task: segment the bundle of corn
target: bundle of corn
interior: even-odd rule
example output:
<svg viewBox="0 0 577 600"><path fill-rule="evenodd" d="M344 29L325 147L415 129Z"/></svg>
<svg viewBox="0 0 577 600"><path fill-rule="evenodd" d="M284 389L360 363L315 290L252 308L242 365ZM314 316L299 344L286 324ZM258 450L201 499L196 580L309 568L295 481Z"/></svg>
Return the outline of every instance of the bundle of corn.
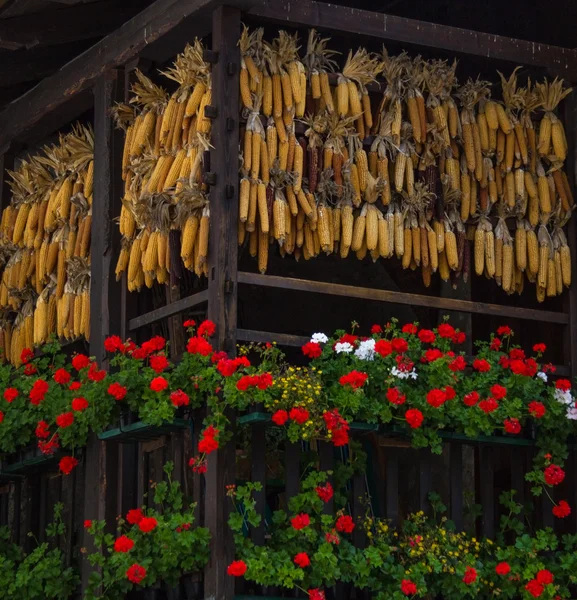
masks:
<svg viewBox="0 0 577 600"><path fill-rule="evenodd" d="M263 30L244 29L239 45L242 54L241 95L245 125L242 137L240 181L239 244L246 242L262 273L266 271L270 244L277 242L280 254L310 259L322 253L338 253L345 259L352 249L358 259L399 257L403 268L421 268L424 285L429 285L433 272L456 285L459 278L467 279L470 271L494 280L508 293L522 291L525 277L538 285L539 263L530 257L536 245L551 247L552 265L570 260L562 228L571 214L574 199L562 167L567 151L563 128L555 112L559 103L569 92L561 81L519 85L517 68L508 78L499 73L502 97L491 97L491 83L477 79L458 87L455 62L408 57L406 52L391 57L385 49L377 56L361 48L347 53L340 69L328 38L321 38L315 30L310 30L305 55L300 61L298 38L283 31L270 43L263 39ZM370 95L381 84L383 92L373 114ZM538 129L534 123L535 115L542 106L545 112ZM539 300L547 296L547 289L537 286Z"/></svg>
<svg viewBox="0 0 577 600"><path fill-rule="evenodd" d="M60 136L58 143L44 148L41 154L22 160L17 170L10 173L12 196L10 204L3 212L0 224L0 261L3 267L0 284L0 304L3 314L0 336L4 338L4 356L15 364L19 364L21 349L43 344L53 334L69 339L89 334L87 328L65 335L56 327L56 307L69 280L69 264L77 257L90 264L91 213L93 182L93 134L90 128L78 125L69 134Z"/></svg>
<svg viewBox="0 0 577 600"><path fill-rule="evenodd" d="M201 183L204 152L210 148L211 120L205 114L205 107L210 106L212 93L209 64L203 59L203 46L198 39L177 57L172 67L162 74L179 85L172 96L139 71L135 71L137 79L131 90L131 104L137 106L117 105L116 110L117 124L126 131L123 159L123 176L125 187L119 224L122 236L121 249L116 268L117 281L126 271L128 290L137 291L144 285L151 288L155 281L161 284L168 282L171 262L179 259L178 253L173 254L169 240L170 231L181 230L181 256L186 267L200 276L207 272L206 255L200 258L194 253L195 223L200 223L208 236L208 203L190 202L190 197L201 195L206 201L205 188ZM186 205L182 210L177 209L181 197Z"/></svg>

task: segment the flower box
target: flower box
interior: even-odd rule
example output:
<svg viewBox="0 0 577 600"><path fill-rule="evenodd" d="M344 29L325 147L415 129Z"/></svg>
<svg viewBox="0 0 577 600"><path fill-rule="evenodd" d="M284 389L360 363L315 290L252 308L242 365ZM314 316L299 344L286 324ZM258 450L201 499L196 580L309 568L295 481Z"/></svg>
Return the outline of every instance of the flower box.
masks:
<svg viewBox="0 0 577 600"><path fill-rule="evenodd" d="M245 424L272 423L272 416L270 413L262 412L252 412L238 418L238 423L242 425ZM379 425L375 424L356 422L352 422L350 425L350 430L353 431L368 433L373 432L377 432L379 429Z"/></svg>
<svg viewBox="0 0 577 600"><path fill-rule="evenodd" d="M167 422L160 425L148 425L141 421L136 421L129 424L123 424L122 419L118 427L109 429L99 434L98 438L103 441L120 441L126 443L134 443L152 440L164 435L185 429L189 426L189 420L181 418L176 418L171 422Z"/></svg>
<svg viewBox="0 0 577 600"><path fill-rule="evenodd" d="M58 451L50 455L44 455L36 445L30 445L10 455L3 458L0 463L0 478L7 479L18 478L36 471L43 470L50 466L57 465L60 459L65 453Z"/></svg>

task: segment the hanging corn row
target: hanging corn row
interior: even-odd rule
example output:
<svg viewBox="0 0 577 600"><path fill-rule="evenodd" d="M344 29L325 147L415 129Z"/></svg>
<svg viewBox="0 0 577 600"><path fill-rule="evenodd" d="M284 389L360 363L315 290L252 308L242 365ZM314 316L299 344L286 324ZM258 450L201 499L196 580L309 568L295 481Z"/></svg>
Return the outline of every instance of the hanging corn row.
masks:
<svg viewBox="0 0 577 600"><path fill-rule="evenodd" d="M90 331L90 247L92 212L93 171L93 132L89 127L77 126L67 135L61 135L58 143L43 148L42 153L22 160L17 170L9 173L12 194L10 204L3 210L0 225L0 261L2 268L0 283L0 345L3 359L19 366L22 349L43 344L54 334L63 339L71 340L82 336L88 339Z"/></svg>
<svg viewBox="0 0 577 600"><path fill-rule="evenodd" d="M188 45L163 75L179 84L172 96L140 72L136 70L137 81L132 87L131 105L119 105L116 109L117 122L126 132L123 156L122 173L125 187L119 223L123 241L116 268L117 281L126 271L128 290L137 291L144 285L150 288L154 282L168 283L172 263L179 258L169 240L172 232L180 233L180 254L185 266L199 276L208 274L208 240L210 212L206 187L202 183L202 165L204 152L210 148L211 120L205 116L205 107L211 104L210 65L204 61L202 44L197 39L192 46Z"/></svg>
<svg viewBox="0 0 577 600"><path fill-rule="evenodd" d="M492 95L490 82L469 80L459 87L455 62L389 55L385 49L378 56L361 49L349 52L341 71L326 40L311 29L302 61L297 37L283 31L271 42L263 40L263 31L244 29L239 43L242 59L240 94L246 124L241 136L240 198L238 231L240 244L247 242L250 254L258 259L258 270L266 273L270 243L277 242L281 254L308 260L322 253L347 256L353 251L360 260L370 253L371 259L398 257L404 269L421 269L424 286L429 286L434 272L455 285L461 276L466 281L471 272L495 280L507 293L522 292L525 279L536 284L537 299L558 295L571 283L570 254L563 228L575 204L563 166L568 146L557 106L570 92L559 79L519 86L515 70L507 80L500 72L501 98Z"/></svg>

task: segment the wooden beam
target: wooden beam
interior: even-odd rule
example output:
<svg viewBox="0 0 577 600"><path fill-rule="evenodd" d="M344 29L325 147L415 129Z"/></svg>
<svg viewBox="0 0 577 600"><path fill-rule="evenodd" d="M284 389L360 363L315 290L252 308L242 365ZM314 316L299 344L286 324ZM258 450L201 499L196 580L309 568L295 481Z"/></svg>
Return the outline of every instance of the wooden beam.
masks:
<svg viewBox="0 0 577 600"><path fill-rule="evenodd" d="M566 325L570 322L568 315L564 313L514 307L485 303L385 290L352 286L339 284L244 272L238 272L238 284L247 284L268 287L325 294L393 303L398 304L422 306L452 311L479 314L488 314L497 316L556 323Z"/></svg>
<svg viewBox="0 0 577 600"><path fill-rule="evenodd" d="M261 343L274 342L281 346L294 346L299 347L310 341L309 337L261 331L242 329L236 329L237 340Z"/></svg>
<svg viewBox="0 0 577 600"><path fill-rule="evenodd" d="M101 37L112 31L126 21L144 3L139 0L125 0L120 3L116 0L106 0L87 4L79 4L64 8L60 8L0 20L0 48L16 49L23 48L28 49L38 47L63 44L84 39Z"/></svg>
<svg viewBox="0 0 577 600"><path fill-rule="evenodd" d="M238 119L240 56L237 44L241 30L240 9L220 6L214 11L212 25L212 50L218 53L218 61L212 68L212 84L213 102L218 108L218 114L212 123L210 167L217 175L215 184L211 190L211 230L209 250L209 290L208 317L217 324L215 344L217 349L233 355L236 349L237 305L237 280L238 158L239 130ZM227 576L227 567L234 558L234 546L232 533L228 525L228 514L231 506L223 492L227 485L235 484L235 440L234 436L224 447L208 456L205 493L205 523L211 534L210 562L205 569L204 582L204 597L208 600L231 600L234 596L234 578ZM235 421L234 415L228 414L229 420Z"/></svg>
<svg viewBox="0 0 577 600"><path fill-rule="evenodd" d="M460 54L467 54L508 61L515 63L548 68L552 73L572 78L577 68L577 54L574 50L432 23L311 0L264 0L248 12L252 16L292 26L314 27L323 30L331 30L356 35L441 49Z"/></svg>
<svg viewBox="0 0 577 600"><path fill-rule="evenodd" d="M120 212L123 184L121 174L121 160L124 142L122 133L114 124L111 108L124 99L124 70L112 70L98 79L95 90L94 109L95 117L94 194L91 239L91 293L90 352L101 365L105 359L104 338L113 333L117 335L120 331L120 312L118 308L121 300L120 285L116 280L114 274L114 261L120 251L120 235L117 227L113 220Z"/></svg>
<svg viewBox="0 0 577 600"><path fill-rule="evenodd" d="M10 179L7 170L14 170L15 164L15 152L8 150L6 152L0 155L0 210L3 210L9 203L11 196L11 190L9 184Z"/></svg>
<svg viewBox="0 0 577 600"><path fill-rule="evenodd" d="M110 69L124 64L186 19L190 20L189 37L206 34L196 28L195 18L212 10L222 0L156 0L156 1L112 33L66 65L52 76L44 80L24 96L11 104L0 113L0 154L10 140L18 139L26 140L35 126L44 116L65 104L70 99L92 86L97 78ZM250 6L250 0L234 0L233 4Z"/></svg>
<svg viewBox="0 0 577 600"><path fill-rule="evenodd" d="M160 308L130 320L128 328L130 332L137 329L171 316L175 315L188 309L199 305L208 300L208 290L201 291Z"/></svg>

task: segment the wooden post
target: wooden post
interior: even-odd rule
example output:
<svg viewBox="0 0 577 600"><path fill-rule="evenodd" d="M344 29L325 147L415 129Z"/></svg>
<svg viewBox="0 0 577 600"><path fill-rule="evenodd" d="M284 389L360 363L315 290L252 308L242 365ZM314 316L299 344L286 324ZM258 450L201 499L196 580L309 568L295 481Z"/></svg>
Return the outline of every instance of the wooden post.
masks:
<svg viewBox="0 0 577 600"><path fill-rule="evenodd" d="M115 128L110 110L116 102L124 99L124 76L122 70L110 70L98 79L94 92L95 134L94 179L94 192L91 239L91 329L90 352L101 365L105 365L104 340L108 334L120 332L120 286L114 281L114 259L119 254L119 232L112 219L119 214L122 187L121 172L123 139L121 133ZM114 530L118 504L117 495L118 444L105 444L92 434L87 444L85 456L85 484L84 515L86 519L106 519L109 530ZM91 568L84 560L82 572L82 581L85 588ZM84 546L90 548L91 537L84 532Z"/></svg>
<svg viewBox="0 0 577 600"><path fill-rule="evenodd" d="M10 149L0 155L0 210L3 210L9 203L11 192L9 184L9 178L7 170L13 170L15 165L15 153Z"/></svg>
<svg viewBox="0 0 577 600"><path fill-rule="evenodd" d="M212 66L212 104L218 111L212 122L212 147L210 158L210 169L216 176L211 192L210 209L209 286L208 317L218 325L215 344L218 350L223 350L233 355L236 344L237 309L237 229L238 207L238 148L239 140L238 117L239 83L239 52L237 44L240 34L240 10L228 7L219 7L213 12L212 49L217 55L218 62ZM228 517L231 507L226 496L226 486L235 482L235 447L234 438L227 445L208 457L205 494L205 522L211 533L211 558L205 572L205 587L204 596L206 600L231 600L234 594L234 578L227 576L227 567L234 558L234 548L231 532L227 524ZM234 421L234 414L229 417Z"/></svg>

